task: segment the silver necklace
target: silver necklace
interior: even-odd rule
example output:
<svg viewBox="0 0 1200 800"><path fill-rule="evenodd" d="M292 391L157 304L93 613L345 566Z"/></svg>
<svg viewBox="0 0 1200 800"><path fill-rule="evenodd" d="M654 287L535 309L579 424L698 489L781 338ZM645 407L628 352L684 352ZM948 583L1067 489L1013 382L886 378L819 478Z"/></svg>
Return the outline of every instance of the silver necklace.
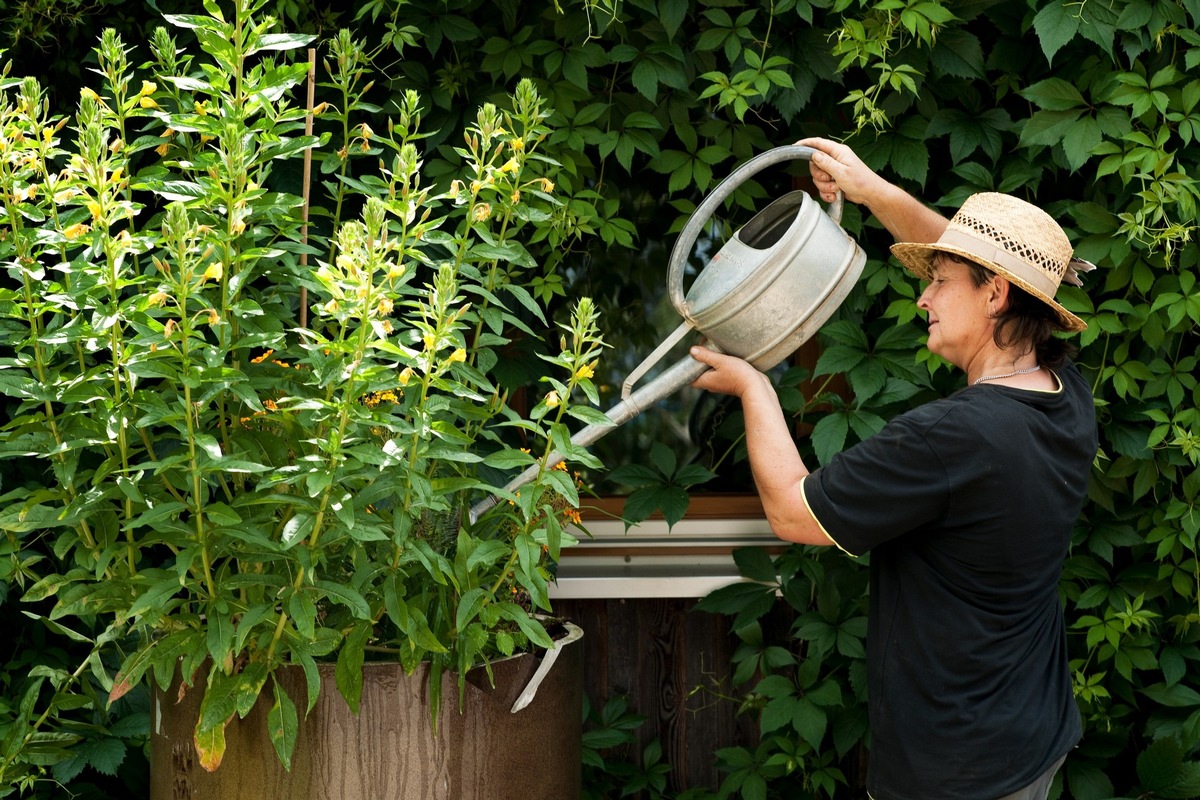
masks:
<svg viewBox="0 0 1200 800"><path fill-rule="evenodd" d="M1029 368L1016 370L1012 372L1004 374L985 376L981 376L974 381L971 385L977 385L982 382L1005 378L1035 372L1041 369L1041 365L1039 364Z"/></svg>

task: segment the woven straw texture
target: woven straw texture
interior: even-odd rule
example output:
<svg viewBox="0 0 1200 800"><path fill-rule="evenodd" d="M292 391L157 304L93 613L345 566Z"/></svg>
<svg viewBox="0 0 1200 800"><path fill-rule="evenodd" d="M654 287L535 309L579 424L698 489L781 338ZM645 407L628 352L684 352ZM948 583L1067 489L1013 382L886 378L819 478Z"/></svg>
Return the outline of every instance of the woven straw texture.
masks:
<svg viewBox="0 0 1200 800"><path fill-rule="evenodd" d="M970 196L952 219L939 241L933 244L901 243L892 246L891 250L901 263L921 279L929 279L932 257L939 252L953 253L973 261L1004 277L1053 308L1066 330L1074 332L1086 329L1085 323L1054 300L1054 295L1072 259L1072 247L1061 227L1044 211L1020 199L999 193L980 193Z"/></svg>

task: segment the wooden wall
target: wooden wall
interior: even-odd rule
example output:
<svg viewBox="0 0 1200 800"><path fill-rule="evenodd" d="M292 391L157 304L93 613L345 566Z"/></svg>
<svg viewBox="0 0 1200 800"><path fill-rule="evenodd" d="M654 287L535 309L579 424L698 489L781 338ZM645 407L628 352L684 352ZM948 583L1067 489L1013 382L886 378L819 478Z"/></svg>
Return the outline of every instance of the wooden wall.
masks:
<svg viewBox="0 0 1200 800"><path fill-rule="evenodd" d="M555 611L584 629L584 690L595 708L601 706L610 697L619 693L628 697L631 710L648 718L637 734L643 746L657 736L662 743L664 761L674 766L670 787L674 792L697 786L716 789L723 777L716 769L714 753L721 748L739 745L754 747L757 737L757 720L749 715L737 715L736 691L732 685L732 657L739 640L728 629L728 617L695 610L695 598L647 599L563 599L555 601Z"/></svg>

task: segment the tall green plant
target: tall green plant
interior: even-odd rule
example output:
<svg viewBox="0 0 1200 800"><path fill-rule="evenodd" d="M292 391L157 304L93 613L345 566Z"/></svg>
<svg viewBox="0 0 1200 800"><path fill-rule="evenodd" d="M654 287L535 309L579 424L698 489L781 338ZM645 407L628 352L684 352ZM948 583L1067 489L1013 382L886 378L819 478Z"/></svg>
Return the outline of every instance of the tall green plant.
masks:
<svg viewBox="0 0 1200 800"><path fill-rule="evenodd" d="M318 659L337 659L337 687L357 710L364 658L394 659L410 672L427 663L436 706L443 671L466 672L496 657L553 644L545 626L551 565L574 539L564 528L580 498L567 471L545 467L556 446L575 463L599 464L567 441L571 420L597 421L592 375L602 347L594 304L582 298L560 330L538 345L548 323L528 284L537 271L536 242L556 227L555 162L541 154L549 111L531 83L523 80L503 107L485 102L462 134L462 173L438 186L423 175L421 100L412 92L378 132L363 118L357 46L346 33L334 39L331 84L341 89L327 182L309 200L324 224L306 233L302 197L284 189L308 150L320 157L332 136L304 133L309 112L294 100L310 66L288 56L311 37L276 33L259 0L241 0L230 16L206 2L207 15L168 15L167 22L194 35L199 50L185 52L164 28L154 33L147 73L133 68L121 37L109 30L96 50L102 86L83 90L73 118L55 116L35 78L5 81L0 104L1 253L10 279L0 292L0 319L11 350L0 362L0 389L14 409L0 441L0 457L23 462L26 474L0 496L8 572L47 629L87 646L79 667L38 668L1 719L0 793L30 786L82 736L71 711L119 701L145 681L165 689L177 675L203 697L194 739L203 765L214 770L223 758L225 726L265 697L276 751L289 764L300 717L313 707L319 690ZM495 370L517 337L540 356L548 390L527 417L511 408ZM508 471L541 462L545 468L516 495L497 488ZM273 676L288 663L304 670L306 696L290 697ZM508 502L476 522L465 512L470 502L497 493Z"/></svg>
<svg viewBox="0 0 1200 800"><path fill-rule="evenodd" d="M562 4L562 16L502 3L500 13L485 18L472 1L446 5L445 24L394 42L407 58L401 69L406 85L429 87L436 114L454 116L460 98L495 91L494 75L535 75L553 96L562 121L550 144L566 148L564 192L582 194L574 209L600 209L597 194L634 223L647 252L605 261L602 282L581 272L574 285L592 288L615 325L631 328L652 301L641 286L661 284L661 237L720 175L758 150L816 133L847 139L870 164L948 213L975 190L1014 192L1046 208L1067 227L1080 256L1101 265L1082 289L1064 289L1064 303L1088 321L1078 360L1096 393L1102 441L1089 495L1063 578L1079 702L1087 720L1086 739L1065 765L1064 791L1080 799L1127 795L1179 797L1196 795L1199 706L1187 682L1197 660L1199 423L1195 357L1200 313L1195 227L1197 198L1200 9L1193 0L1074 4L1044 0L1032 4L765 0L733 11L721 2L630 2L608 15L589 3ZM920 347L916 283L887 260L887 235L849 209L845 223L870 254L860 287L820 336L822 352L814 367L781 375L780 396L812 436L803 439L816 463L877 430L893 413L957 387L955 375ZM761 765L791 759L773 718L765 727ZM734 201L748 206L771 183L748 184ZM677 514L677 492L667 475L661 482L664 504ZM642 506L650 489L642 469L632 469ZM433 9L406 3L406 23ZM724 454L738 445L718 442L705 449ZM841 675L842 702L856 695ZM622 340L645 351L635 332ZM763 783L768 797L782 777ZM784 647L805 653L803 639ZM381 0L369 9L396 7Z"/></svg>

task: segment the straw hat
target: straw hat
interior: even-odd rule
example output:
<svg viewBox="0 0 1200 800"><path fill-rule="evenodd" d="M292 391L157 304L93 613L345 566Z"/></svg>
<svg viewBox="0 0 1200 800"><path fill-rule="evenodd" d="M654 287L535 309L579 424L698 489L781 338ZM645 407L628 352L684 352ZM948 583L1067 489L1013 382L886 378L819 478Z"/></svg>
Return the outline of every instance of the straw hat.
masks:
<svg viewBox="0 0 1200 800"><path fill-rule="evenodd" d="M1087 325L1053 299L1061 282L1083 286L1077 272L1094 270L1094 264L1073 257L1071 244L1062 229L1046 212L1020 199L1000 193L977 193L967 198L936 243L896 243L890 250L902 264L921 279L929 279L932 257L939 252L954 254L974 262L1002 276L1052 307L1065 329L1072 332L1083 331Z"/></svg>

